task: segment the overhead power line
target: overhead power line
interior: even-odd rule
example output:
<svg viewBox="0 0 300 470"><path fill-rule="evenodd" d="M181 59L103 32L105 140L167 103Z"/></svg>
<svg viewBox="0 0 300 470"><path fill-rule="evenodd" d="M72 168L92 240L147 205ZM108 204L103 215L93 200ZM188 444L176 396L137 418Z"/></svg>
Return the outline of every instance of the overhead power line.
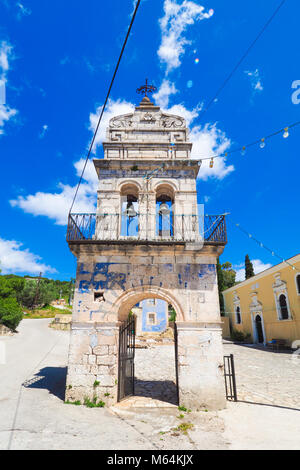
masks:
<svg viewBox="0 0 300 470"><path fill-rule="evenodd" d="M91 153L99 127L101 121L106 107L111 90L121 61L128 39L135 19L141 0L138 0L135 7L126 35L116 66L114 72L103 106L100 114L96 128L87 154L83 168L74 196L69 212L69 214L71 213L78 191L83 178L87 163Z"/></svg>
<svg viewBox="0 0 300 470"><path fill-rule="evenodd" d="M287 0L282 0L281 2L264 25L262 29L261 29L256 37L239 60L235 66L218 89L214 96L210 100L207 105L199 115L201 118L208 110L220 94L232 77L237 70L240 66L251 50L263 34L272 21L278 13L286 1Z"/></svg>

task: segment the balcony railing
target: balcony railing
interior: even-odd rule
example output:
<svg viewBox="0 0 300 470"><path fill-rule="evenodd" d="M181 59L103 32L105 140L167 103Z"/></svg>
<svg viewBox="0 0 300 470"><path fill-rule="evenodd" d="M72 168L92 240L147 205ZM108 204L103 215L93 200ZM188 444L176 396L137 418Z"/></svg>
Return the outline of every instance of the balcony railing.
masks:
<svg viewBox="0 0 300 470"><path fill-rule="evenodd" d="M96 242L115 241L179 242L202 242L214 244L227 244L227 239L225 215L206 215L202 216L196 215L172 215L167 222L160 220L158 214L136 214L135 217L129 217L119 214L97 214L93 213L87 214L82 213L78 214L69 214L67 233L67 242L86 242L91 241Z"/></svg>

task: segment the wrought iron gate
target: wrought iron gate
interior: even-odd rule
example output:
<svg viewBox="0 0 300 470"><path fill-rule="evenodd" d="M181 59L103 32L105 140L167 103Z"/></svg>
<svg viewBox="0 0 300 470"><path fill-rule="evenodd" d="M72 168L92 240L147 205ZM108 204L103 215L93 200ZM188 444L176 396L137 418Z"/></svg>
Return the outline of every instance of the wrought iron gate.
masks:
<svg viewBox="0 0 300 470"><path fill-rule="evenodd" d="M119 353L118 388L118 402L128 396L134 395L134 367L135 345L135 318L136 317L132 316L125 322L120 326L119 335Z"/></svg>
<svg viewBox="0 0 300 470"><path fill-rule="evenodd" d="M224 375L225 383L226 399L228 400L237 401L237 395L236 382L235 375L234 358L233 354L228 355L230 356L224 356Z"/></svg>
<svg viewBox="0 0 300 470"><path fill-rule="evenodd" d="M176 381L176 385L177 401L178 406L179 404L179 392L178 373L178 343L177 326L175 321L174 326L174 337L175 355L175 365Z"/></svg>

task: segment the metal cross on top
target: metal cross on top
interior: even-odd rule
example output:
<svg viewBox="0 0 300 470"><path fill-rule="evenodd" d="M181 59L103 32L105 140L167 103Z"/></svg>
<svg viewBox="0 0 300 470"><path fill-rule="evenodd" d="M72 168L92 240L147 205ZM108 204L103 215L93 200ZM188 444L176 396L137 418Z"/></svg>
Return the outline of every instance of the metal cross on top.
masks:
<svg viewBox="0 0 300 470"><path fill-rule="evenodd" d="M141 86L142 87L137 88L136 92L139 93L144 94L146 98L147 97L147 93L152 93L157 90L157 87L156 87L152 85L148 85L148 80L146 77L146 81L145 85Z"/></svg>

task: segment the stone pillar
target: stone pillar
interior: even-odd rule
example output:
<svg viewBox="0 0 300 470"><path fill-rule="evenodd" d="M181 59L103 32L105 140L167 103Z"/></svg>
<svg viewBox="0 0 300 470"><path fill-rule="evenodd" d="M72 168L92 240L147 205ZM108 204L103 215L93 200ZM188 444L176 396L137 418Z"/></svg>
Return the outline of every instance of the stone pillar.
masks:
<svg viewBox="0 0 300 470"><path fill-rule="evenodd" d="M96 395L97 401L102 400L107 407L117 403L118 363L119 322L84 323L78 322L73 322L71 332L66 390L66 400L73 401L79 401L83 403L85 398L92 400Z"/></svg>
<svg viewBox="0 0 300 470"><path fill-rule="evenodd" d="M223 372L223 355L221 323L203 323L177 322L178 356L178 370L179 404L185 406L193 410L202 409L218 410L226 407L225 390Z"/></svg>

